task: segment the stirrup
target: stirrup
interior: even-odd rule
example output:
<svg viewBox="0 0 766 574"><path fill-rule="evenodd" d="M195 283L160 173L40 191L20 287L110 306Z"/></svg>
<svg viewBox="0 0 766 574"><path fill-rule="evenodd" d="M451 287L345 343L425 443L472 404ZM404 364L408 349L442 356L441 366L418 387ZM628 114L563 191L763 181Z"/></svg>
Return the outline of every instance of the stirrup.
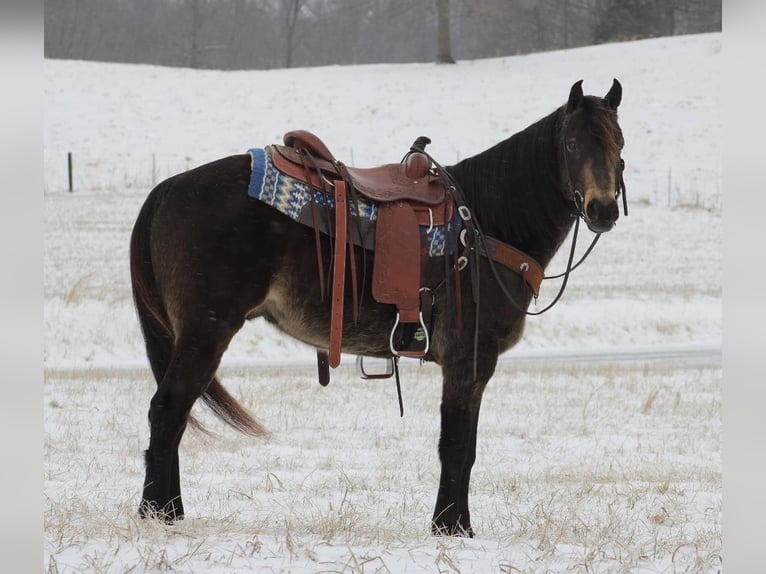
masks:
<svg viewBox="0 0 766 574"><path fill-rule="evenodd" d="M394 357L387 357L382 360L386 360L386 370L382 373L370 373L364 370L364 356L358 355L356 359L356 365L360 378L364 380L379 379L384 379L392 377L395 373L394 362Z"/></svg>
<svg viewBox="0 0 766 574"><path fill-rule="evenodd" d="M405 350L396 350L394 343L394 335L400 323L400 315L397 310L396 320L390 334L389 341L390 350L395 357L403 356L416 357L416 358L421 357L427 354L430 348L430 338L428 328L425 324L422 311L418 313L418 319L419 325L414 337L420 336L425 338L425 346L422 351L413 352L409 352Z"/></svg>

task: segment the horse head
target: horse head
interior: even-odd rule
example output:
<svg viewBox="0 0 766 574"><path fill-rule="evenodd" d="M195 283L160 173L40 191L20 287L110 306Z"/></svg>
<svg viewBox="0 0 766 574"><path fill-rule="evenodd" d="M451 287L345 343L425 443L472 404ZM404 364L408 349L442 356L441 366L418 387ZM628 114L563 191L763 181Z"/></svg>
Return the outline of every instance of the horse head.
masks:
<svg viewBox="0 0 766 574"><path fill-rule="evenodd" d="M583 95L581 79L572 86L567 104L564 109L564 117L560 140L561 176L565 186L564 196L573 202L578 213L593 232L600 233L612 230L619 216L618 198L622 185L622 172L623 164L621 153L624 143L622 132L617 121L617 109L621 101L622 87L615 78L612 86L604 98Z"/></svg>

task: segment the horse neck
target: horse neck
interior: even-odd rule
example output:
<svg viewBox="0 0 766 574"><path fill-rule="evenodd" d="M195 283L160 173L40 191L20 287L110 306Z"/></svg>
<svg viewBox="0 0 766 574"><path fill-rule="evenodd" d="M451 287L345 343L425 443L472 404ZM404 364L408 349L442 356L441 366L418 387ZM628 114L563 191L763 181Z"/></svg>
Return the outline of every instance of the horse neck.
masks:
<svg viewBox="0 0 766 574"><path fill-rule="evenodd" d="M574 221L570 207L564 198L558 154L559 139L564 109L560 109L504 141L475 156L462 161L449 169L465 193L466 200L484 233L496 238L527 253L545 267L565 238Z"/></svg>

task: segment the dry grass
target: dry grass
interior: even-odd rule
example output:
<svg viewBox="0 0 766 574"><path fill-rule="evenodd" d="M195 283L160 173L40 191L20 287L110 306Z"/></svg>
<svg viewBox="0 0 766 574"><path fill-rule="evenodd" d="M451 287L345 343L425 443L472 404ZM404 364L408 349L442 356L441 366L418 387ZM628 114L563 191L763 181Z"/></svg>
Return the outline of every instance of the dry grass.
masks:
<svg viewBox="0 0 766 574"><path fill-rule="evenodd" d="M145 371L48 371L45 390L46 439L45 550L47 572L244 571L271 568L275 571L396 572L419 565L440 572L539 572L564 570L575 572L718 572L721 562L720 368L676 368L645 365L562 368L502 367L488 387L480 423L478 457L472 479L472 517L479 539L432 539L427 528L439 478L437 457L439 382L436 369L407 364L403 370L406 416L399 420L393 386L361 381L342 368L326 390L316 384L312 371L247 371L224 372L224 381L276 435L272 442L259 442L234 434L200 411L215 435L187 432L181 450L182 482L188 518L172 527L138 519L136 511L143 474L141 454L148 440L145 416L153 385Z"/></svg>

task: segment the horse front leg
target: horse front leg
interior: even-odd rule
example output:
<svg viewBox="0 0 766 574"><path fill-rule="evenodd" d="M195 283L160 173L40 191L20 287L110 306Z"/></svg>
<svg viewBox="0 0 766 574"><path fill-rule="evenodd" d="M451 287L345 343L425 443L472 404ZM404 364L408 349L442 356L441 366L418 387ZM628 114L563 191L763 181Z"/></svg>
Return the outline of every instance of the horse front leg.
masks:
<svg viewBox="0 0 766 574"><path fill-rule="evenodd" d="M472 361L469 361L469 369L443 367L443 390L441 408L441 432L439 444L439 455L441 463L441 474L438 494L432 521L432 532L436 535L463 536L473 537L468 501L471 471L476 457L477 428L481 401L484 389L494 369L497 357L480 358L480 367L474 381Z"/></svg>

